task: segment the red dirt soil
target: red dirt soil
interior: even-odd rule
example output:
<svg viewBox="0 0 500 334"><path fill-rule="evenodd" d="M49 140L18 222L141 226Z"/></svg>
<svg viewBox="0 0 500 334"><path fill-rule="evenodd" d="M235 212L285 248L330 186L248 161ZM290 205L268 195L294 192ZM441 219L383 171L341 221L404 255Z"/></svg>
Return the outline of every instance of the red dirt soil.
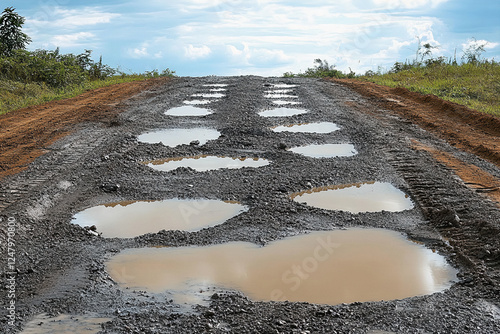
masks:
<svg viewBox="0 0 500 334"><path fill-rule="evenodd" d="M381 107L392 111L433 133L460 149L473 153L495 164L500 167L500 118L473 110L461 105L443 100L433 95L424 95L410 91L404 88L392 88L378 85L373 83L347 79L332 80L350 88L374 102Z"/></svg>
<svg viewBox="0 0 500 334"><path fill-rule="evenodd" d="M143 91L165 83L168 78L161 78L118 84L93 90L73 98L50 102L42 105L29 107L13 111L0 116L0 179L26 169L28 164L44 153L46 148L58 139L68 134L76 124L87 121L98 121L107 123L112 122L123 108L122 102Z"/></svg>

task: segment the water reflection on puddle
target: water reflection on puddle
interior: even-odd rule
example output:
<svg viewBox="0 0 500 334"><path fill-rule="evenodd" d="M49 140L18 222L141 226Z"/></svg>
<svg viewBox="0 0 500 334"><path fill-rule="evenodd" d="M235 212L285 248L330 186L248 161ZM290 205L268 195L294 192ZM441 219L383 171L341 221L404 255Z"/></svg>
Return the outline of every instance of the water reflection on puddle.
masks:
<svg viewBox="0 0 500 334"><path fill-rule="evenodd" d="M406 194L389 183L375 182L362 183L333 186L320 187L293 194L290 197L295 201L323 209L348 211L352 213L369 212L377 212L384 211L397 212L412 209L414 204Z"/></svg>
<svg viewBox="0 0 500 334"><path fill-rule="evenodd" d="M271 86L275 88L293 88L297 87L297 85L291 84L272 84Z"/></svg>
<svg viewBox="0 0 500 334"><path fill-rule="evenodd" d="M273 242L263 247L245 242L236 242L206 247L152 248L126 250L110 259L106 265L111 277L123 287L146 290L159 293L165 291L195 295L198 291L213 287L240 290L254 300L309 302L323 304L331 304L398 299L437 292L448 288L456 277L456 270L449 266L443 257L424 247L405 239L400 233L381 229L351 229L323 232L315 232Z"/></svg>
<svg viewBox="0 0 500 334"><path fill-rule="evenodd" d="M213 83L215 84L205 84L202 86L207 87L226 87L229 85L227 84L217 84Z"/></svg>
<svg viewBox="0 0 500 334"><path fill-rule="evenodd" d="M310 123L298 124L283 126L278 126L271 129L275 132L285 132L308 133L328 133L333 132L340 129L335 123L327 122L320 122L316 123Z"/></svg>
<svg viewBox="0 0 500 334"><path fill-rule="evenodd" d="M273 100L272 103L278 105L297 105L302 103L300 102L294 101L278 100Z"/></svg>
<svg viewBox="0 0 500 334"><path fill-rule="evenodd" d="M205 128L191 128L187 129L181 128L177 128L173 129L169 129L159 130L142 134L138 138L139 142L152 143L161 143L166 146L173 147L184 144L189 144L194 141L199 141L199 145L203 145L209 141L217 139L221 134L217 130Z"/></svg>
<svg viewBox="0 0 500 334"><path fill-rule="evenodd" d="M316 158L324 158L345 157L349 157L358 153L352 144L322 144L320 145L311 145L291 148L289 151L300 154L306 156Z"/></svg>
<svg viewBox="0 0 500 334"><path fill-rule="evenodd" d="M173 116L204 116L212 114L212 112L207 109L203 108L195 107L191 105L185 105L187 106L183 106L170 109L164 113L166 114L164 115Z"/></svg>
<svg viewBox="0 0 500 334"><path fill-rule="evenodd" d="M101 318L96 315L67 315L63 314L56 317L51 317L45 314L41 314L36 316L34 319L27 323L21 334L34 334L57 333L93 334L101 331L102 329L101 324L111 321L111 318Z"/></svg>
<svg viewBox="0 0 500 334"><path fill-rule="evenodd" d="M277 108L260 112L258 114L263 117L288 117L307 113L307 110L301 109L290 108L284 107L280 107L282 108Z"/></svg>
<svg viewBox="0 0 500 334"><path fill-rule="evenodd" d="M190 96L196 97L211 98L221 98L225 96L225 94L219 93L197 93L199 94L194 94Z"/></svg>
<svg viewBox="0 0 500 334"><path fill-rule="evenodd" d="M299 97L295 95L282 94L280 93L269 93L264 95L265 98L272 98L270 99L278 98L278 99L282 98L282 99L286 98L290 98L295 99Z"/></svg>
<svg viewBox="0 0 500 334"><path fill-rule="evenodd" d="M98 233L102 233L102 237L113 238L111 237L130 238L149 233L156 233L162 230L173 230L196 231L206 227L210 227L221 224L227 220L247 210L247 208L239 203L205 199L190 200L170 199L161 201L134 201L114 203L92 207L75 214L72 223L77 224L83 227L95 225Z"/></svg>
<svg viewBox="0 0 500 334"><path fill-rule="evenodd" d="M203 105L208 104L215 101L216 100L186 100L182 103L189 105Z"/></svg>
<svg viewBox="0 0 500 334"><path fill-rule="evenodd" d="M255 158L241 158L225 157L201 155L200 156L190 157L172 158L152 161L147 164L150 167L162 171L171 171L181 167L189 167L197 171L204 171L222 169L237 169L247 167L255 168L265 166L269 164L269 161L265 159Z"/></svg>
<svg viewBox="0 0 500 334"><path fill-rule="evenodd" d="M287 94L293 92L293 89L273 89L275 90L270 90L263 92L266 94Z"/></svg>

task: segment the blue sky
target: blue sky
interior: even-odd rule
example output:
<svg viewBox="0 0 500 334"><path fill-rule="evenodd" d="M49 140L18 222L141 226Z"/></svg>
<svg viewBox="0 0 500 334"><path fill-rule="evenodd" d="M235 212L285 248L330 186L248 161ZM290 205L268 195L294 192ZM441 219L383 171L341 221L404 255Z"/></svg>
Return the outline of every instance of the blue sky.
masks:
<svg viewBox="0 0 500 334"><path fill-rule="evenodd" d="M80 53L87 49L93 50L95 60L102 55L105 63L126 72L142 72L150 70L170 68L182 76L227 75L253 74L267 76L279 76L288 71L299 72L313 66L313 59L322 58L345 72L349 69L361 73L381 67L387 69L396 61L414 60L418 40L440 47L434 51L434 56L453 56L455 51L459 59L473 37L487 46L483 56L500 60L500 1L482 0L339 0L335 1L309 0L187 0L181 1L163 0L98 0L10 0L2 0L2 7L15 7L18 13L27 18L23 30L34 40L29 46L30 50L59 48L64 53Z"/></svg>

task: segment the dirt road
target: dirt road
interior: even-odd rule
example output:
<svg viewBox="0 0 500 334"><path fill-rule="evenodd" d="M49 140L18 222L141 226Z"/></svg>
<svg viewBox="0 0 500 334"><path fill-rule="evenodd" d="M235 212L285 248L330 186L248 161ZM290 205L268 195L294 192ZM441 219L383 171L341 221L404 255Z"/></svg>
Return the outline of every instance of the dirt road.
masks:
<svg viewBox="0 0 500 334"><path fill-rule="evenodd" d="M50 325L50 317L67 315L92 319L104 333L383 333L500 333L500 298L499 119L470 113L458 106L406 92L350 82L252 77L231 77L179 78L149 85L106 89L85 98L49 104L0 117L1 176L0 193L2 293L1 332L12 333L34 326L40 330ZM253 300L240 292L213 286L206 287L205 300L191 307L172 299L170 292L158 293L121 287L106 269L107 260L129 248L203 246L242 241L262 246L306 232L358 228L392 229L445 257L458 271L458 281L442 292L393 300L332 305ZM75 214L93 206L124 201L164 200L173 198L221 200L243 204L249 209L219 225L193 232L164 230L131 238L104 238L92 230L71 223ZM357 213L316 208L291 200L290 194L317 187L374 182L387 182L410 196L415 206L410 210ZM167 172L157 171L141 163L156 159L200 155L261 158L271 162L265 167L197 172L189 167ZM200 127L217 129L221 136L204 144L190 143L174 147L139 141L140 135L151 130ZM224 84L224 93L205 106L214 113L199 117L166 116L163 112L200 98L192 95L208 93L208 84ZM290 152L286 149L305 145L352 143L357 155L319 160ZM258 112L279 106L265 93L286 83L293 103L309 112L289 117L261 117ZM272 132L272 126L334 121L339 130L328 133ZM143 90L131 99L124 98Z"/></svg>

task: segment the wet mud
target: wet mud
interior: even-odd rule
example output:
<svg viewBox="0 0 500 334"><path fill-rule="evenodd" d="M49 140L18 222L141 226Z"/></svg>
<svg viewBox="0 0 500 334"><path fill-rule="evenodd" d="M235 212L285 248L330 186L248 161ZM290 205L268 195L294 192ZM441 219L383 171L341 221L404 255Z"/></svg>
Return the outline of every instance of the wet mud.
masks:
<svg viewBox="0 0 500 334"><path fill-rule="evenodd" d="M500 333L500 212L498 204L488 193L496 191L494 185L473 186L465 171L456 174L451 165L475 166L494 180L500 179L500 169L495 163L451 144L392 110L380 106L340 83L300 78L242 77L177 78L146 89L132 99L120 103L109 116L89 117L73 124L57 140L42 144L44 153L0 181L2 285L0 333L15 333L31 329L34 322L60 322L74 329L72 319L88 319L90 326L107 333ZM345 232L353 229L364 231L383 229L398 235L398 242L387 240L381 243L390 248L401 242L431 253L443 263L456 269L452 283L430 291L341 300L318 300L292 297L282 273L295 266L302 266L310 276L321 272L319 261L313 266L310 253L298 254L280 270L284 259L268 255L254 264L266 263L277 272L264 271L283 285L272 289L284 292L277 298L260 298L241 285L208 283L194 292L178 292L170 287L154 290L123 284L133 276L125 270L110 270L108 264L114 259L142 249L171 252L187 249L211 249L221 247L226 255L225 245L242 245L254 251L263 251L286 242L321 233ZM75 225L73 216L91 208L112 203L157 202L173 200L185 201L200 199L231 204L240 203L246 210L225 217L221 223L194 230L156 229L122 237L104 237L97 227ZM413 206L398 210L349 211L316 207L291 199L292 194L368 182L389 184L409 198ZM168 171L156 170L147 165L150 161L196 156L234 157L266 160L272 163L257 168L223 169L200 171L185 166ZM348 142L357 150L355 155L324 158L316 158L292 152L291 148ZM177 130L187 130L210 129L218 134L205 140L195 135L170 145L157 138L144 138L145 134ZM324 122L335 124L329 131L295 132L274 132L273 127L297 124L320 124ZM258 113L278 108L277 101L301 103L283 107L300 108L308 113L276 117L262 117ZM167 110L189 105L208 109L213 113L203 116L173 116L164 114ZM373 265L382 256L365 249L367 241L353 248L364 256L374 254ZM318 283L326 292L331 284L340 293L347 291L346 283ZM185 214L193 218L204 215L199 207L189 207ZM416 270L419 262L408 255L402 262ZM298 98L267 98L278 90ZM295 275L286 278L307 286L308 278ZM224 94L205 99L196 94ZM341 250L349 241L339 241ZM162 213L168 221L172 216Z"/></svg>

